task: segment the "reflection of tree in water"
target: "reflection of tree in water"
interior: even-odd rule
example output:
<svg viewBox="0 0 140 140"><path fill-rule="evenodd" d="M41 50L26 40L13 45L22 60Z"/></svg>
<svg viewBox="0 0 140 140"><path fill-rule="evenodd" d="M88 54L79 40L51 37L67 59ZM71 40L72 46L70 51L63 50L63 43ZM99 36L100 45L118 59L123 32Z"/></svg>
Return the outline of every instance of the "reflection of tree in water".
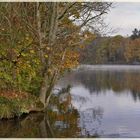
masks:
<svg viewBox="0 0 140 140"><path fill-rule="evenodd" d="M100 93L102 91L109 90L109 89L120 90L118 89L122 90L124 86L123 87L124 83L123 85L124 81L123 83L124 76L123 73L107 71L80 71L82 72L78 72L75 76L76 79L80 80L80 82L91 92L89 93L96 92L97 94Z"/></svg>
<svg viewBox="0 0 140 140"><path fill-rule="evenodd" d="M61 92L59 95L53 96L53 100L51 100L50 105L50 109L48 111L49 120L54 132L56 138L57 137L78 137L78 136L80 132L80 128L78 126L79 114L77 110L72 106L71 102L72 98L69 92Z"/></svg>
<svg viewBox="0 0 140 140"><path fill-rule="evenodd" d="M57 96L53 96L54 100L51 101L50 109L48 112L49 119L55 135L55 137L96 137L100 135L98 134L103 133L100 131L100 127L103 114L103 110L99 107L97 108L93 108L83 111L76 110L71 103L72 99L71 95L68 91L67 93L63 93L59 94L59 102L55 101L58 100ZM84 102L87 100L81 97L80 97L76 99L78 101L82 99L82 102ZM54 105L55 102L55 107ZM57 103L57 108L56 106ZM90 128L88 127L91 126Z"/></svg>
<svg viewBox="0 0 140 140"><path fill-rule="evenodd" d="M134 100L135 101L140 100L140 92L138 92L134 90L130 91L132 92L132 96Z"/></svg>
<svg viewBox="0 0 140 140"><path fill-rule="evenodd" d="M76 95L72 95L74 101L80 103L78 104L82 103L80 104L82 105L88 101L89 101L89 98L88 97L84 97L79 95L78 96ZM79 101L80 101L80 102L79 102Z"/></svg>
<svg viewBox="0 0 140 140"><path fill-rule="evenodd" d="M140 93L140 72L136 71L111 71L107 70L105 71L99 70L101 71L91 70L86 70L88 71L83 71L75 72L74 75L74 80L81 82L84 86L84 87L88 89L90 93L94 93L99 94L102 92L100 91L106 91L111 89L117 94L122 93L122 91L130 91L135 100L138 99L139 99Z"/></svg>
<svg viewBox="0 0 140 140"><path fill-rule="evenodd" d="M84 111L80 112L80 120L81 120L80 124L82 129L81 134L82 132L82 136L87 137L97 137L101 135L99 134L103 134L103 131L101 130L101 126L103 114L103 109L99 107L98 108L94 108L88 109Z"/></svg>
<svg viewBox="0 0 140 140"><path fill-rule="evenodd" d="M23 137L37 138L42 137L71 137L96 137L101 133L99 130L99 126L101 125L101 121L103 113L102 108L90 109L83 112L76 110L73 106L71 102L72 100L71 94L69 92L65 92L67 93L55 94L53 95L50 104L49 108L47 112L48 113L32 113L22 118L19 118L11 120L1 121L0 124L0 137L12 137L16 138ZM89 124L93 125L89 129ZM85 133L82 133L84 129Z"/></svg>
<svg viewBox="0 0 140 140"><path fill-rule="evenodd" d="M0 137L36 137L34 138L43 137L76 137L79 135L80 129L78 126L78 123L79 115L77 110L73 108L73 107L71 104L71 97L69 93L65 93L67 94L61 94L58 96L53 96L51 101L50 110L48 109L47 115L46 113L37 113L29 114L28 116L21 119L2 121L0 123L1 123L0 128Z"/></svg>
<svg viewBox="0 0 140 140"><path fill-rule="evenodd" d="M35 137L39 138L37 137L42 137L41 134L41 130L42 132L40 125L41 121L42 123L43 117L44 115L41 113L34 113L36 114L32 113L34 114L30 114L26 117L20 119L16 118L18 119L6 120L2 120L0 123L1 124L0 127L0 137L11 137L15 138L20 137L28 137L30 138Z"/></svg>

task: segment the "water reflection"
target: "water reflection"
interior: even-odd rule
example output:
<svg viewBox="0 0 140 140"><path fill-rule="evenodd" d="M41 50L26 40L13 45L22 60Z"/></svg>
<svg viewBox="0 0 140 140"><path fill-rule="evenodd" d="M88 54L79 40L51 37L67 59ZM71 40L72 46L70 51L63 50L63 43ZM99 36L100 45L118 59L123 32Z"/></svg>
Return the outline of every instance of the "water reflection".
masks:
<svg viewBox="0 0 140 140"><path fill-rule="evenodd" d="M58 88L65 87L70 84L72 87L71 92L72 98L72 102L73 106L77 109L80 115L80 120L79 122L81 130L81 137L92 137L96 136L103 137L140 137L140 126L137 124L140 120L140 110L139 112L140 104L140 66L106 66L98 67L90 66L86 67L76 70L69 74L67 74L61 79L56 87ZM96 118L95 120L92 118Z"/></svg>
<svg viewBox="0 0 140 140"><path fill-rule="evenodd" d="M17 137L35 137L33 136L40 137L41 135L41 129L40 124L43 119L43 115L39 113L40 114L31 114L23 119L7 120L1 120L0 123L0 137L14 137L12 138Z"/></svg>
<svg viewBox="0 0 140 140"><path fill-rule="evenodd" d="M82 128L81 135L83 137L99 137L99 133L103 133L101 129L100 131L100 127L102 123L103 111L103 109L99 107L100 108L91 108L84 111L81 111L80 114L80 127Z"/></svg>
<svg viewBox="0 0 140 140"><path fill-rule="evenodd" d="M89 91L89 93L93 94L99 94L103 92L104 93L108 90L112 90L117 94L124 94L123 90L124 91L130 91L132 95L132 96L135 101L140 100L140 68L138 69L134 69L133 71L132 67L129 71L129 66L127 70L118 70L120 71L113 69L112 71L111 68L108 70L101 70L95 69L97 70L91 69L81 69L77 71L72 72L72 73L67 75L60 81L59 85L63 87L64 87L69 84L75 87L79 85L81 85Z"/></svg>
<svg viewBox="0 0 140 140"><path fill-rule="evenodd" d="M0 137L31 137L35 138L44 137L54 137L59 138L63 137L67 138L84 137L140 137L140 127L138 124L140 121L140 68L138 65L137 69L131 66L126 68L110 66L99 69L93 66L89 66L74 71L65 75L58 83L55 88L47 113L33 113L21 119L0 121Z"/></svg>
<svg viewBox="0 0 140 140"><path fill-rule="evenodd" d="M71 138L79 137L98 137L98 129L100 128L103 112L102 108L89 109L83 112L79 112L72 104L72 97L69 91L61 92L64 90L61 90L59 94L54 94L50 103L47 113L32 113L28 115L23 116L22 118L18 118L10 120L1 120L0 123L0 137L21 138L19 137L25 138L29 137L30 138L40 138L40 137L44 138L48 137L51 138L56 137L54 138L59 138L68 137L66 138L73 137ZM89 129L88 131L87 126L93 125L98 127ZM85 117L88 116L89 118ZM91 135L92 132L92 136Z"/></svg>
<svg viewBox="0 0 140 140"><path fill-rule="evenodd" d="M14 120L4 120L0 121L0 137L15 137L13 138L20 137L28 137L32 138L47 137L79 137L80 133L80 128L78 125L79 114L77 110L72 106L71 101L71 96L69 92L65 92L60 94L54 95L53 96L48 109L47 113L32 113L27 116L24 117L19 119L18 118Z"/></svg>

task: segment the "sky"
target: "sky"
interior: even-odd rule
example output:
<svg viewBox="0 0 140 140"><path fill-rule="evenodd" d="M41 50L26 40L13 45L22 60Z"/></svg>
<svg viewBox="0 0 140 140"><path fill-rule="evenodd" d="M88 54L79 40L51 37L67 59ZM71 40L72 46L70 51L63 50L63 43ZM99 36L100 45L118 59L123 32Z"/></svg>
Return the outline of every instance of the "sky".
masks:
<svg viewBox="0 0 140 140"><path fill-rule="evenodd" d="M113 6L115 8L111 8L110 12L105 16L105 23L108 24L109 24L109 28L111 28L116 31L108 35L112 35L113 36L119 34L123 36L131 35L133 29L136 28L140 29L140 1L139 3L137 2L116 2L118 3L114 3Z"/></svg>

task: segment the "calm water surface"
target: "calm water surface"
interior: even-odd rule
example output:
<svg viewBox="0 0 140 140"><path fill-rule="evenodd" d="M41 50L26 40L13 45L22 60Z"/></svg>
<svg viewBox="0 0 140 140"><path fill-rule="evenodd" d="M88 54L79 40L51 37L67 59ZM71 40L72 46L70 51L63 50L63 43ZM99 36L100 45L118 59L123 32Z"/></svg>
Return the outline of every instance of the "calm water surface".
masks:
<svg viewBox="0 0 140 140"><path fill-rule="evenodd" d="M0 121L0 137L140 137L140 66L100 66L91 66L81 66L70 73L64 75L64 77L59 81L54 89L55 93L52 98L47 114L40 113L36 114L31 114L23 119L19 119L8 121ZM70 87L69 91L65 92L65 88ZM58 89L62 90L58 95Z"/></svg>

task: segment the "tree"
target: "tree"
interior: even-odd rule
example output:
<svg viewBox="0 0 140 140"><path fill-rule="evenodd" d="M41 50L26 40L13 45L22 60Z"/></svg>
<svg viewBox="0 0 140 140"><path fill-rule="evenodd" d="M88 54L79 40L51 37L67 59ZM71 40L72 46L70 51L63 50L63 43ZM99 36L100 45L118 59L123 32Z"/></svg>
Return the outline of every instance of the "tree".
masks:
<svg viewBox="0 0 140 140"><path fill-rule="evenodd" d="M133 40L140 37L140 31L136 28L132 31L132 35L130 36L132 40Z"/></svg>
<svg viewBox="0 0 140 140"><path fill-rule="evenodd" d="M109 10L111 6L111 3L103 2L105 3L97 2L90 3L86 2L80 2L82 3L74 2L69 3L67 2L48 2L46 3L3 3L0 5L1 31L1 44L0 61L1 79L0 83L4 84L4 89L14 90L31 92L35 92L39 93L40 100L44 103L44 108L48 105L52 92L54 86L59 77L66 71L77 65L79 56L78 52L78 48L82 45L86 43L92 36L92 31L96 27L90 25L96 23L101 23L102 15L106 14Z"/></svg>
<svg viewBox="0 0 140 140"><path fill-rule="evenodd" d="M127 46L125 50L125 57L127 61L127 62L131 63L135 63L140 62L140 39L136 39L134 40L130 40L128 45Z"/></svg>

